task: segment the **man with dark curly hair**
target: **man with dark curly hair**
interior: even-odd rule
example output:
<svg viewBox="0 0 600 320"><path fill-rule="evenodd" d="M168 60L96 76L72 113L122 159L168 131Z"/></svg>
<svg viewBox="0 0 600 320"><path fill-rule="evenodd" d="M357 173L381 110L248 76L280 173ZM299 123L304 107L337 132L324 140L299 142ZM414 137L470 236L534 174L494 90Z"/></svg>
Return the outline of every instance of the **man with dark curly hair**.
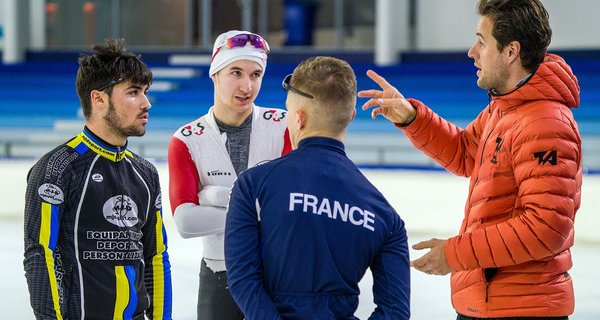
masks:
<svg viewBox="0 0 600 320"><path fill-rule="evenodd" d="M36 319L171 319L171 276L166 233L163 223L161 195L158 173L154 165L127 149L128 137L144 135L151 105L146 94L152 81L152 73L137 55L127 52L124 40L111 40L93 48L93 53L80 57L76 85L85 119L85 126L82 132L43 156L30 170L27 180L24 238L25 245L24 264L32 308Z"/></svg>

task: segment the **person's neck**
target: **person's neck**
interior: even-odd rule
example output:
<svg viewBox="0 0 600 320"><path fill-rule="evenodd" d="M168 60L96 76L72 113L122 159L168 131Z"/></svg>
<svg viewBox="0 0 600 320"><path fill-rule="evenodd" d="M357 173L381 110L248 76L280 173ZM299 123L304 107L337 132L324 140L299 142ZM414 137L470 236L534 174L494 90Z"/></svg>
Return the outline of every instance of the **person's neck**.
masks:
<svg viewBox="0 0 600 320"><path fill-rule="evenodd" d="M125 146L127 141L127 137L123 137L119 135L117 135L107 127L103 125L99 125L92 121L86 121L86 127L97 136L103 140L107 143L114 146L120 147Z"/></svg>
<svg viewBox="0 0 600 320"><path fill-rule="evenodd" d="M517 71L514 72L509 78L506 83L507 87L502 90L501 91L496 93L500 94L505 94L510 92L514 90L518 87L522 85L525 80L531 75L531 72L530 72L522 68Z"/></svg>
<svg viewBox="0 0 600 320"><path fill-rule="evenodd" d="M226 125L235 127L239 126L252 114L253 106L252 106L242 113L235 112L226 106L220 105L215 104L215 106L213 110L214 116L217 119L222 123Z"/></svg>

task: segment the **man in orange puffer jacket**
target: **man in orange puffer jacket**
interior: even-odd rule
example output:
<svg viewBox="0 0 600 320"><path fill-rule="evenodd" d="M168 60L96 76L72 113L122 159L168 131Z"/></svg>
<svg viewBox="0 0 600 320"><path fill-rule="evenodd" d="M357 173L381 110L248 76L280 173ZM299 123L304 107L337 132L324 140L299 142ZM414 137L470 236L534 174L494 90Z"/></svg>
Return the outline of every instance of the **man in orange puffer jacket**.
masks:
<svg viewBox="0 0 600 320"><path fill-rule="evenodd" d="M477 68L478 86L489 91L491 102L465 130L446 121L417 99L407 99L383 78L371 70L366 73L383 89L361 91L358 96L371 98L363 106L363 110L374 107L372 117L382 115L402 130L415 146L452 173L471 178L463 223L459 235L446 240L433 239L414 245L415 249L431 249L428 253L410 264L415 268L429 274L445 275L451 272L452 303L460 319L508 318L513 319L567 319L574 310L574 294L572 280L568 272L572 265L570 248L573 244L575 215L580 205L582 175L581 156L581 139L571 109L579 105L580 91L577 80L567 63L559 56L546 53L551 37L548 14L539 0L480 0L478 6L480 18L477 28L477 39L468 53Z"/></svg>

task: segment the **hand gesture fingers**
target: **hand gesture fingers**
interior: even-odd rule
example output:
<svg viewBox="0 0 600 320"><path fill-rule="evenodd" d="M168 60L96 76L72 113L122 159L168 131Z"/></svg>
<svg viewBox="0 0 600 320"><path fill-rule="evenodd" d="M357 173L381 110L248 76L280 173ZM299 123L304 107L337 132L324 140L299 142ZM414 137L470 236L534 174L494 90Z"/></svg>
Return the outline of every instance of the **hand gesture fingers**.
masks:
<svg viewBox="0 0 600 320"><path fill-rule="evenodd" d="M362 90L358 92L358 97L365 98L369 98L373 99L382 98L383 96L383 91L381 90L374 89L371 89L367 90Z"/></svg>
<svg viewBox="0 0 600 320"><path fill-rule="evenodd" d="M443 275L450 273L451 269L447 262L445 255L445 241L438 239L431 239L431 240L420 242L411 247L416 250L431 249L430 251L421 257L412 261L410 266L420 271L428 274Z"/></svg>
<svg viewBox="0 0 600 320"><path fill-rule="evenodd" d="M403 123L409 119L414 118L415 108L405 99L403 95L384 78L372 70L368 70L366 75L380 86L381 90L377 89L363 90L358 93L358 97L371 98L363 104L362 109L363 110L374 108L371 113L371 117L374 119L377 115L382 115L387 119L395 123Z"/></svg>
<svg viewBox="0 0 600 320"><path fill-rule="evenodd" d="M394 87L384 78L374 71L369 69L366 74L371 79L380 86L383 90L389 89Z"/></svg>
<svg viewBox="0 0 600 320"><path fill-rule="evenodd" d="M381 90L376 89L362 90L358 92L358 97L375 99L380 98L404 98L402 94L382 77L372 70L368 70L366 74L380 86Z"/></svg>
<svg viewBox="0 0 600 320"><path fill-rule="evenodd" d="M429 248L433 248L435 245L435 243L437 243L442 240L440 240L435 238L429 240L420 242L412 246L412 248L416 250L420 250Z"/></svg>
<svg viewBox="0 0 600 320"><path fill-rule="evenodd" d="M370 108L377 107L371 111L371 115L373 119L379 114L381 114L385 116L385 111L381 105L383 101L379 98L375 98L377 99L370 99L362 105L362 110L366 110Z"/></svg>
<svg viewBox="0 0 600 320"><path fill-rule="evenodd" d="M411 261L411 267L413 267L418 270L423 272L427 272L426 271L425 269L429 261L431 250L430 252L415 260ZM413 249L417 250L421 250L429 248L432 248L431 242L433 239L432 240L424 241L418 243L412 246Z"/></svg>

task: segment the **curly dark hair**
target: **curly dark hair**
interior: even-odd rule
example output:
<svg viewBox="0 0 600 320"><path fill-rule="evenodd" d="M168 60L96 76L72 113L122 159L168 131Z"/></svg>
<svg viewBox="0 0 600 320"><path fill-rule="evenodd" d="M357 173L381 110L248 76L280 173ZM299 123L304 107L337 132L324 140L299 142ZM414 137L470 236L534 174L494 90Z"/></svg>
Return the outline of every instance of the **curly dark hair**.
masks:
<svg viewBox="0 0 600 320"><path fill-rule="evenodd" d="M120 82L130 81L132 83L138 85L150 85L152 82L152 74L146 64L142 61L140 56L126 51L124 39L107 39L103 45L97 45L93 47L93 53L81 56L78 61L79 65L76 81L76 88L81 104L84 116L87 120L90 116L92 111L90 93L94 90L104 90L110 97L114 85Z"/></svg>

